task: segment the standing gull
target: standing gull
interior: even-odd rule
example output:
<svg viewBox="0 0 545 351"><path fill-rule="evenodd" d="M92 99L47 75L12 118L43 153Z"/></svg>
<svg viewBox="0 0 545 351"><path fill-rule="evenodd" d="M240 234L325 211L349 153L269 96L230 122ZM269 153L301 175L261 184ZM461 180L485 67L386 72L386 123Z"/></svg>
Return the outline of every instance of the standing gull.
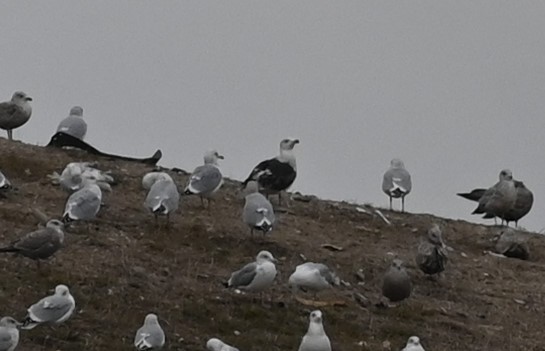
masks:
<svg viewBox="0 0 545 351"><path fill-rule="evenodd" d="M87 131L87 125L82 116L83 114L83 109L79 106L75 106L71 108L71 109L68 117L64 118L58 125L57 132L62 132L70 135L83 141Z"/></svg>
<svg viewBox="0 0 545 351"><path fill-rule="evenodd" d="M404 197L409 194L412 188L412 183L410 174L405 168L403 161L399 159L391 159L390 168L384 173L383 177L382 190L389 198L390 210L392 210L392 198L401 198L402 207L401 212L404 212Z"/></svg>
<svg viewBox="0 0 545 351"><path fill-rule="evenodd" d="M309 290L315 293L336 286L340 285L340 280L333 271L328 268L325 264L319 263L307 262L297 266L295 271L289 278L288 283L295 292L299 289L304 290Z"/></svg>
<svg viewBox="0 0 545 351"><path fill-rule="evenodd" d="M507 213L514 205L517 197L517 193L511 171L506 168L499 173L499 181L493 186L485 191L485 192L479 200L479 205L471 214L485 214L494 217L504 217Z"/></svg>
<svg viewBox="0 0 545 351"><path fill-rule="evenodd" d="M248 177L243 183L243 187L253 180L258 182L259 186L267 195L278 193L280 204L281 198L281 191L288 189L292 184L296 177L296 162L295 155L293 150L295 145L299 143L299 139L285 139L280 142L280 156L260 162L252 171Z"/></svg>
<svg viewBox="0 0 545 351"><path fill-rule="evenodd" d="M143 326L139 328L136 333L134 341L134 345L137 350L159 350L164 346L165 342L165 336L164 332L159 323L156 314L151 313L146 315Z"/></svg>
<svg viewBox="0 0 545 351"><path fill-rule="evenodd" d="M402 351L425 351L425 349L421 346L419 337L415 336L411 336L408 340L405 347Z"/></svg>
<svg viewBox="0 0 545 351"><path fill-rule="evenodd" d="M206 346L207 350L210 351L238 351L240 350L236 348L229 345L225 343L221 340L216 338L212 338L207 341Z"/></svg>
<svg viewBox="0 0 545 351"><path fill-rule="evenodd" d="M533 194L524 184L522 181L514 180L514 183L516 191L516 198L515 202L507 212L500 217L501 219L506 221L508 226L511 221L515 221L515 226L518 226L518 220L528 214L532 207L534 199ZM457 195L473 201L479 201L485 193L487 189L477 188L468 193L458 193ZM483 218L492 218L496 216L490 214L485 214Z"/></svg>
<svg viewBox="0 0 545 351"><path fill-rule="evenodd" d="M218 159L224 159L224 157L215 150L211 150L206 152L204 156L204 165L197 167L190 176L188 184L185 189L184 193L187 195L195 194L200 196L201 202L204 207L204 202L203 198L208 198L208 205L210 205L210 200L213 194L220 188L223 183L223 178L218 166Z"/></svg>
<svg viewBox="0 0 545 351"><path fill-rule="evenodd" d="M404 267L404 262L398 259L394 259L390 267L386 272L383 279L382 294L392 302L399 302L409 297L412 290L412 286L410 278Z"/></svg>
<svg viewBox="0 0 545 351"><path fill-rule="evenodd" d="M11 101L0 103L0 128L6 130L8 135L8 140L13 140L13 135L12 137L13 130L25 124L30 118L32 112L32 108L29 102L33 100L22 91L18 91L13 94Z"/></svg>
<svg viewBox="0 0 545 351"><path fill-rule="evenodd" d="M226 285L231 288L236 288L250 291L261 292L269 288L273 283L277 273L275 265L276 260L269 251L260 251L257 256L256 261L246 265L241 269L232 273Z"/></svg>
<svg viewBox="0 0 545 351"><path fill-rule="evenodd" d="M81 189L71 194L66 203L63 218L64 223L75 221L79 221L94 220L100 208L102 199L102 193L100 187L95 183L85 178L83 182L84 185Z"/></svg>
<svg viewBox="0 0 545 351"><path fill-rule="evenodd" d="M418 247L418 251L416 257L416 262L418 266L425 274L430 275L438 274L444 271L448 258L447 255L446 246L442 238L442 233L440 227L435 223L428 231L426 237L421 238L421 241Z"/></svg>
<svg viewBox="0 0 545 351"><path fill-rule="evenodd" d="M7 316L9 317L4 317L0 319L0 351L13 351L17 347L19 340L19 330L16 328L20 325L14 318Z"/></svg>
<svg viewBox="0 0 545 351"><path fill-rule="evenodd" d="M331 351L331 346L330 341L324 329L322 322L322 312L319 310L315 310L310 313L310 317L309 326L307 332L303 338L298 350L299 351Z"/></svg>
<svg viewBox="0 0 545 351"><path fill-rule="evenodd" d="M253 237L253 230L260 230L265 234L272 230L275 220L275 215L272 204L270 202L266 197L257 191L257 184L254 180L248 183L247 189L251 192L245 198L245 204L243 210L243 220L250 228Z"/></svg>
<svg viewBox="0 0 545 351"><path fill-rule="evenodd" d="M145 206L154 214L156 222L159 215L165 215L168 223L170 218L170 214L178 209L180 196L176 185L171 177L166 173L156 181L151 187L145 200Z"/></svg>
<svg viewBox="0 0 545 351"><path fill-rule="evenodd" d="M23 324L22 329L32 329L40 324L47 323L52 323L57 324L66 321L72 314L75 308L75 301L67 286L62 284L56 286L55 293L42 299L28 308L28 315L22 323Z"/></svg>
<svg viewBox="0 0 545 351"><path fill-rule="evenodd" d="M32 259L36 261L38 269L40 265L40 260L44 260L52 256L61 248L64 241L64 234L63 230L64 226L62 222L53 219L48 221L46 227L29 233L19 239L14 241L6 247L0 248L0 252L12 252Z"/></svg>

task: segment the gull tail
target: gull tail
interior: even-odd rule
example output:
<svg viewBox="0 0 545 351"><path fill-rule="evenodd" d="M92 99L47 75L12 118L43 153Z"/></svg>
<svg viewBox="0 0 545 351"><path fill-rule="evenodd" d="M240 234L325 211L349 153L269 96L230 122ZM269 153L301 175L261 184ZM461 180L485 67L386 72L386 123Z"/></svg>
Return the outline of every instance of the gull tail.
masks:
<svg viewBox="0 0 545 351"><path fill-rule="evenodd" d="M21 323L21 329L28 330L30 330L36 327L39 323L36 322L29 317L27 316Z"/></svg>
<svg viewBox="0 0 545 351"><path fill-rule="evenodd" d="M0 248L0 253L4 253L19 252L19 250L15 248L10 246L11 247L6 247Z"/></svg>
<svg viewBox="0 0 545 351"><path fill-rule="evenodd" d="M475 189L468 193L457 193L457 195L469 200L474 201L479 201L480 199L484 194L486 190L487 189Z"/></svg>
<svg viewBox="0 0 545 351"><path fill-rule="evenodd" d="M154 207L152 211L155 214L165 214L167 212L167 208L161 203L160 203Z"/></svg>
<svg viewBox="0 0 545 351"><path fill-rule="evenodd" d="M256 224L254 227L259 230L264 231L262 232L266 233L272 230L272 222L267 218L263 218L262 220L257 223Z"/></svg>
<svg viewBox="0 0 545 351"><path fill-rule="evenodd" d="M64 224L66 224L74 221L76 220L70 217L69 213L66 213L61 220Z"/></svg>

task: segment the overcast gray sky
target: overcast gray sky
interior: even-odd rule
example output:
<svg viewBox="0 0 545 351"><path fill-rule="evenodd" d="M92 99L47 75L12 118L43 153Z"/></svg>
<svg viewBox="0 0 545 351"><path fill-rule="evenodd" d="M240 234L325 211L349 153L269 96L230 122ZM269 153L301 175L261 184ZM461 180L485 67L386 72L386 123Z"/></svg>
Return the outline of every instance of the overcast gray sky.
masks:
<svg viewBox="0 0 545 351"><path fill-rule="evenodd" d="M301 138L297 147L298 177L292 189L326 198L364 202L387 206L387 198L381 191L382 175L393 157L402 158L413 177L413 192L407 197L406 210L477 221L476 217L468 215L476 205L456 196L456 192L494 185L502 168L508 168L533 191L536 199L532 212L520 222L523 227L538 231L545 228L543 199L545 195L544 173L545 79L545 1L384 1L290 1L127 1L65 1L15 1L3 3L0 15L1 72L0 100L9 100L14 90L23 90L34 98L31 122L14 132L16 139L44 145L73 105L82 105L89 128L87 141L101 150L136 156L150 156L158 147L163 150L162 166L176 166L190 170L201 163L204 150L215 147L227 157L221 167L227 176L243 180L257 162L277 154L279 141L286 136Z"/></svg>

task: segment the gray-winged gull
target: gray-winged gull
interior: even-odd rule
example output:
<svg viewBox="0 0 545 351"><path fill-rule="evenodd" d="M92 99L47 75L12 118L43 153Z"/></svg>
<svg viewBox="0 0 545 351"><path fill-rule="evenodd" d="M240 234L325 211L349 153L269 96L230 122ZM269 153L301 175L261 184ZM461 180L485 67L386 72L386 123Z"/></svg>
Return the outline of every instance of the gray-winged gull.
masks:
<svg viewBox="0 0 545 351"><path fill-rule="evenodd" d="M272 230L274 224L276 219L273 207L269 200L263 195L257 191L257 184L254 180L248 183L247 190L251 191L245 198L245 204L243 210L243 220L250 228L252 236L254 230L260 230L265 234Z"/></svg>
<svg viewBox="0 0 545 351"><path fill-rule="evenodd" d="M275 265L276 260L269 251L260 251L257 256L255 261L246 265L241 269L232 273L227 283L227 287L236 288L251 291L260 292L269 288L273 283L277 273Z"/></svg>
<svg viewBox="0 0 545 351"><path fill-rule="evenodd" d="M511 228L503 228L498 234L497 241L495 247L496 252L503 255L507 257L516 258L524 260L528 259L530 254L529 250L528 241L529 237L525 236Z"/></svg>
<svg viewBox="0 0 545 351"><path fill-rule="evenodd" d="M169 174L165 172L154 171L145 174L142 179L142 185L143 189L148 190L150 190L154 183L158 181L159 180L172 180L172 179Z"/></svg>
<svg viewBox="0 0 545 351"><path fill-rule="evenodd" d="M0 103L0 128L6 130L8 135L8 140L13 140L13 130L25 124L30 119L32 111L32 108L29 102L33 100L22 91L18 91L13 94L11 101Z"/></svg>
<svg viewBox="0 0 545 351"><path fill-rule="evenodd" d="M66 321L72 314L75 308L75 301L67 286L62 284L56 286L54 294L43 298L39 301L28 308L28 315L22 323L23 324L22 329L32 329L40 324L49 323L57 324Z"/></svg>
<svg viewBox="0 0 545 351"><path fill-rule="evenodd" d="M336 286L340 284L340 280L332 270L323 263L306 262L297 266L296 269L289 278L288 283L296 292L299 289L311 291L315 293Z"/></svg>
<svg viewBox="0 0 545 351"><path fill-rule="evenodd" d="M516 202L517 194L511 171L506 168L499 173L499 181L493 186L485 191L485 192L479 200L479 205L471 214L483 214L503 218Z"/></svg>
<svg viewBox="0 0 545 351"><path fill-rule="evenodd" d="M529 213L533 205L534 199L533 194L525 185L522 181L514 180L514 183L516 191L516 198L515 202L507 212L503 214L500 218L506 221L508 226L511 221L515 221L515 226L518 226L518 221L523 217ZM485 193L487 189L477 188L468 193L458 193L458 195L467 199L478 202ZM485 214L483 218L492 218L496 216L491 214Z"/></svg>
<svg viewBox="0 0 545 351"><path fill-rule="evenodd" d="M331 351L331 344L329 339L324 329L323 325L323 321L322 312L319 310L315 310L310 313L309 322L309 326L307 332L303 338L298 350L299 351Z"/></svg>
<svg viewBox="0 0 545 351"><path fill-rule="evenodd" d="M96 183L103 190L112 191L110 186L114 181L113 177L108 172L104 172L96 168L95 165L89 162L72 162L67 164L60 176L55 172L49 176L53 180L58 181L62 188L67 192L72 193L82 188L85 184L85 180Z"/></svg>
<svg viewBox="0 0 545 351"><path fill-rule="evenodd" d="M151 187L145 200L145 207L149 209L154 215L157 222L158 215L165 215L167 219L167 223L169 222L170 214L178 209L180 196L176 185L170 176L169 176L157 180Z"/></svg>
<svg viewBox="0 0 545 351"><path fill-rule="evenodd" d="M17 327L21 325L14 318L7 316L0 319L0 351L13 351L17 347L19 340L19 331Z"/></svg>
<svg viewBox="0 0 545 351"><path fill-rule="evenodd" d="M36 261L38 266L40 265L40 261L48 258L55 254L62 246L64 241L64 224L60 221L53 219L48 221L46 227L29 233L14 241L6 247L0 248L0 252L12 252L32 259Z"/></svg>
<svg viewBox="0 0 545 351"><path fill-rule="evenodd" d="M417 265L425 274L430 275L438 274L444 271L448 258L445 244L442 237L442 232L440 228L437 224L434 224L427 232L426 236L421 238L415 260Z"/></svg>
<svg viewBox="0 0 545 351"><path fill-rule="evenodd" d="M411 336L408 340L405 347L400 351L425 351L425 349L421 346L419 337L415 336Z"/></svg>
<svg viewBox="0 0 545 351"><path fill-rule="evenodd" d="M383 176L382 189L385 194L388 195L389 199L390 210L392 210L392 198L401 198L401 206L402 204L401 212L404 212L404 197L409 194L412 188L412 183L410 173L406 170L402 160L393 158L390 163L390 168L385 172Z"/></svg>
<svg viewBox="0 0 545 351"><path fill-rule="evenodd" d="M102 199L102 193L100 187L95 183L84 179L83 183L84 185L81 189L71 194L66 202L65 209L63 215L63 222L94 220L100 208Z"/></svg>
<svg viewBox="0 0 545 351"><path fill-rule="evenodd" d="M217 338L212 338L207 341L206 346L207 350L210 351L238 351L240 350L236 348L229 345L225 343L221 340Z"/></svg>
<svg viewBox="0 0 545 351"><path fill-rule="evenodd" d="M210 206L210 199L213 195L221 186L223 182L223 177L218 165L218 159L224 159L224 157L215 150L211 150L206 152L204 156L204 165L198 166L193 172L190 177L184 192L187 195L199 195L201 199L201 203L204 205L203 197L209 199L208 204Z"/></svg>
<svg viewBox="0 0 545 351"><path fill-rule="evenodd" d="M70 135L81 140L84 140L87 130L87 124L83 118L83 111L82 107L78 106L73 106L70 110L69 116L63 119L59 124L57 128L57 132L62 132Z"/></svg>
<svg viewBox="0 0 545 351"><path fill-rule="evenodd" d="M260 187L267 195L278 193L280 204L281 198L281 191L288 189L293 183L296 177L297 172L295 155L293 150L295 145L299 143L299 139L285 139L280 142L280 153L277 157L260 162L251 172L247 179L243 183L243 188L251 181L257 181Z"/></svg>
<svg viewBox="0 0 545 351"><path fill-rule="evenodd" d="M135 336L134 341L134 345L137 350L159 350L164 346L165 342L165 336L164 332L159 323L156 315L152 313L146 315L143 326L138 329Z"/></svg>
<svg viewBox="0 0 545 351"><path fill-rule="evenodd" d="M382 294L392 302L399 302L409 297L412 291L411 279L405 269L403 261L399 259L394 259L391 265L386 272L383 279Z"/></svg>

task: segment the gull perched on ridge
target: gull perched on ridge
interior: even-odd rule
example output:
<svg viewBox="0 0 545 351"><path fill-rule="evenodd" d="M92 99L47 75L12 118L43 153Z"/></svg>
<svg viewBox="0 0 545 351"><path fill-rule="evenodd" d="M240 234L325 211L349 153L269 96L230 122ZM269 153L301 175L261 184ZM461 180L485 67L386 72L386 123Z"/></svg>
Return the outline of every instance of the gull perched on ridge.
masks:
<svg viewBox="0 0 545 351"><path fill-rule="evenodd" d="M322 312L319 310L315 310L310 313L309 322L309 326L307 332L303 338L298 350L299 351L331 351L331 346L330 341L324 329L322 321Z"/></svg>
<svg viewBox="0 0 545 351"><path fill-rule="evenodd" d="M0 319L0 351L14 351L18 344L19 340L19 330L16 328L21 325L12 317L7 316Z"/></svg>
<svg viewBox="0 0 545 351"><path fill-rule="evenodd" d="M9 140L13 140L13 130L25 124L30 119L32 111L32 108L29 102L33 100L22 91L18 91L13 94L11 101L0 103L0 129L7 130L8 138Z"/></svg>
<svg viewBox="0 0 545 351"><path fill-rule="evenodd" d="M67 286L62 284L56 286L54 294L43 298L39 301L28 308L28 315L22 323L22 329L32 329L40 324L49 323L58 324L67 320L72 314L75 308L75 301Z"/></svg>
<svg viewBox="0 0 545 351"><path fill-rule="evenodd" d="M173 179L167 174L165 173L160 175L152 185L145 200L145 206L154 214L156 223L159 215L165 215L167 220L167 225L169 222L170 214L178 209L180 196L176 185Z"/></svg>
<svg viewBox="0 0 545 351"><path fill-rule="evenodd" d="M83 118L83 111L82 107L78 106L71 107L71 109L68 117L64 118L58 125L57 132L62 132L70 135L81 140L84 140L87 130L87 124Z"/></svg>
<svg viewBox="0 0 545 351"><path fill-rule="evenodd" d="M134 341L134 345L137 350L159 350L164 346L165 342L165 334L158 321L157 315L151 313L146 315L143 326L138 329L136 333Z"/></svg>
<svg viewBox="0 0 545 351"><path fill-rule="evenodd" d="M280 155L274 158L262 161L253 169L248 177L242 184L243 188L251 181L257 181L260 189L267 195L278 193L279 205L281 201L281 191L288 189L293 183L296 177L296 162L295 155L293 150L295 145L299 143L299 139L285 139L280 142Z"/></svg>
<svg viewBox="0 0 545 351"><path fill-rule="evenodd" d="M186 187L184 193L187 195L195 194L194 195L200 195L201 201L204 207L204 202L203 198L208 198L208 207L210 204L210 200L214 193L216 193L223 183L223 177L218 165L218 159L224 159L224 157L215 150L211 150L206 152L204 156L204 165L199 166L194 170L189 179L188 185Z"/></svg>
<svg viewBox="0 0 545 351"><path fill-rule="evenodd" d="M485 191L479 201L478 207L471 214L485 214L494 217L504 217L515 204L517 197L517 193L511 171L506 168L499 173L499 181L493 186Z"/></svg>
<svg viewBox="0 0 545 351"><path fill-rule="evenodd" d="M269 200L263 195L257 191L257 184L254 180L248 183L247 190L251 191L245 198L245 204L243 210L243 220L250 228L253 237L253 230L260 230L265 234L272 230L274 224L276 219L273 207Z"/></svg>
<svg viewBox="0 0 545 351"><path fill-rule="evenodd" d="M225 343L221 340L217 338L212 338L207 341L206 346L207 350L210 351L238 351L240 350L236 348L229 345Z"/></svg>
<svg viewBox="0 0 545 351"><path fill-rule="evenodd" d="M402 160L393 158L390 163L390 168L384 173L383 177L382 190L389 198L390 210L392 210L392 198L401 198L402 207L401 212L404 212L404 197L409 194L412 188L412 183L410 173L406 170Z"/></svg>
<svg viewBox="0 0 545 351"><path fill-rule="evenodd" d="M421 346L419 337L415 336L411 336L408 340L405 347L402 351L425 351L425 349Z"/></svg>

